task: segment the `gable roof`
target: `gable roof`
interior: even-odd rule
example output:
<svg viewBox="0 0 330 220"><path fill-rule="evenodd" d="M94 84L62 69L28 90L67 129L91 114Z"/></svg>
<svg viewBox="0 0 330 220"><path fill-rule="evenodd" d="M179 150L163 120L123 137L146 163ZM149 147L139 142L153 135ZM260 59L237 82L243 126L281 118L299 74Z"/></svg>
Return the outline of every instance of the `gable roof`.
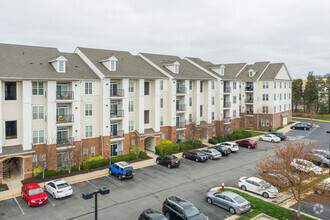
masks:
<svg viewBox="0 0 330 220"><path fill-rule="evenodd" d="M101 49L87 48L77 47L106 77L117 78L166 78L166 76L154 68L144 60L141 57L133 55L126 51L120 51ZM116 71L111 71L103 65L100 61L104 61L112 57L113 56L118 60L116 64Z"/></svg>
<svg viewBox="0 0 330 220"><path fill-rule="evenodd" d="M61 53L57 48L43 47L19 45L5 44L0 44L0 79L28 79L65 80L98 79L94 72L88 67L78 55L71 53ZM68 61L66 64L66 73L58 73L49 61L60 56L65 57Z"/></svg>
<svg viewBox="0 0 330 220"><path fill-rule="evenodd" d="M270 80L274 80L278 73L284 65L284 63L276 63L274 64L270 64L267 69L266 69L264 73L260 78L259 80L264 81Z"/></svg>
<svg viewBox="0 0 330 220"><path fill-rule="evenodd" d="M203 80L207 80L216 79L197 67L190 63L186 60L182 59L177 56L165 55L155 54L145 53L141 53L141 54L161 69L167 73L175 79ZM166 67L164 67L170 63L174 64L176 61L180 63L179 72L178 74L174 73Z"/></svg>
<svg viewBox="0 0 330 220"><path fill-rule="evenodd" d="M266 62L255 62L255 63L250 65L246 65L245 67L240 73L237 77L239 79L245 81L256 81L266 69L270 63L269 61L264 61ZM249 70L252 69L256 72L255 73L253 77L249 77Z"/></svg>

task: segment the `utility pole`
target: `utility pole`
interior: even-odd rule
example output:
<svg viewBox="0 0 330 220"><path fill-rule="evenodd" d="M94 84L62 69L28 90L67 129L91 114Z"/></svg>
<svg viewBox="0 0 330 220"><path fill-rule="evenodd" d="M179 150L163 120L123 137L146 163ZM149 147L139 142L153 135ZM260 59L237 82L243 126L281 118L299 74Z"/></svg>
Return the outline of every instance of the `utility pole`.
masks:
<svg viewBox="0 0 330 220"><path fill-rule="evenodd" d="M95 220L99 219L98 218L98 210L97 205L98 207L97 198L97 194L105 195L110 193L110 189L108 189L108 188L104 186L102 189L97 190L93 192L82 193L82 198L85 200L92 199L95 194Z"/></svg>

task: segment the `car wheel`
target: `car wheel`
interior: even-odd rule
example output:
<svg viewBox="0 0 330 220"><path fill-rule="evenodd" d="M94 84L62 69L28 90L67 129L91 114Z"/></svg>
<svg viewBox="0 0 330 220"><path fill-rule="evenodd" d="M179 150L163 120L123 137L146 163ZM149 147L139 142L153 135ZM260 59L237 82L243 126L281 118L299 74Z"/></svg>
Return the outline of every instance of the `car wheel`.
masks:
<svg viewBox="0 0 330 220"><path fill-rule="evenodd" d="M261 141L263 141L263 139L261 138L258 139Z"/></svg>
<svg viewBox="0 0 330 220"><path fill-rule="evenodd" d="M249 149L252 147L249 145L248 148Z"/></svg>
<svg viewBox="0 0 330 220"><path fill-rule="evenodd" d="M156 163L159 165L160 163L157 159Z"/></svg>
<svg viewBox="0 0 330 220"><path fill-rule="evenodd" d="M269 194L265 192L262 194L264 198L269 198Z"/></svg>
<svg viewBox="0 0 330 220"><path fill-rule="evenodd" d="M195 160L197 163L199 161L197 157Z"/></svg>
<svg viewBox="0 0 330 220"><path fill-rule="evenodd" d="M171 168L171 164L168 164L167 167L170 168Z"/></svg>
<svg viewBox="0 0 330 220"><path fill-rule="evenodd" d="M206 201L210 204L212 204L212 199L209 197L207 197Z"/></svg>
<svg viewBox="0 0 330 220"><path fill-rule="evenodd" d="M31 207L30 201L28 201L28 207Z"/></svg>
<svg viewBox="0 0 330 220"><path fill-rule="evenodd" d="M169 212L165 212L165 217L169 220L171 219L171 214Z"/></svg>
<svg viewBox="0 0 330 220"><path fill-rule="evenodd" d="M274 139L272 139L271 142L274 143Z"/></svg>
<svg viewBox="0 0 330 220"><path fill-rule="evenodd" d="M242 184L241 189L244 191L246 191L246 187L243 185Z"/></svg>
<svg viewBox="0 0 330 220"><path fill-rule="evenodd" d="M22 192L21 194L21 198L24 199L23 196Z"/></svg>
<svg viewBox="0 0 330 220"><path fill-rule="evenodd" d="M235 214L236 212L234 208L230 207L229 210L229 211L231 214Z"/></svg>
<svg viewBox="0 0 330 220"><path fill-rule="evenodd" d="M183 155L183 158L186 158L186 155Z"/></svg>
<svg viewBox="0 0 330 220"><path fill-rule="evenodd" d="M295 130L295 127L293 127L293 130Z"/></svg>
<svg viewBox="0 0 330 220"><path fill-rule="evenodd" d="M111 169L109 169L109 175L112 175L113 173Z"/></svg>
<svg viewBox="0 0 330 220"><path fill-rule="evenodd" d="M305 127L304 130L307 130Z"/></svg>
<svg viewBox="0 0 330 220"><path fill-rule="evenodd" d="M55 200L56 198L56 196L54 192L52 195L52 196Z"/></svg>
<svg viewBox="0 0 330 220"><path fill-rule="evenodd" d="M122 180L123 178L121 174L118 176L119 180Z"/></svg>

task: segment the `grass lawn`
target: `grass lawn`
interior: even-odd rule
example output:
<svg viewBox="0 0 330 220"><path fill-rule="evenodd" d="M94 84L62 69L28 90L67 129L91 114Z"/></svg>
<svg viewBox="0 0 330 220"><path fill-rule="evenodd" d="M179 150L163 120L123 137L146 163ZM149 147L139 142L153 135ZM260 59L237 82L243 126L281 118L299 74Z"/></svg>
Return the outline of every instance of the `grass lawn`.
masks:
<svg viewBox="0 0 330 220"><path fill-rule="evenodd" d="M283 220L288 219L288 215L295 214L295 211L284 208L263 200L247 194L237 190L229 189L228 188L224 190L228 190L236 193L240 195L246 199L250 202L252 211L243 215L237 219L244 220L250 219L260 214L261 213L268 215L277 219ZM305 218L309 220L313 220L315 218L309 218L311 217L304 216Z"/></svg>
<svg viewBox="0 0 330 220"><path fill-rule="evenodd" d="M329 114L327 115L320 115L313 117L316 119L325 120L326 121L330 121L330 115Z"/></svg>
<svg viewBox="0 0 330 220"><path fill-rule="evenodd" d="M263 135L266 133L263 132L253 131L249 131L252 133L252 137Z"/></svg>
<svg viewBox="0 0 330 220"><path fill-rule="evenodd" d="M330 177L330 176L329 172L328 174L324 174L326 175L321 176L318 178L312 181L311 182L312 185L316 184Z"/></svg>

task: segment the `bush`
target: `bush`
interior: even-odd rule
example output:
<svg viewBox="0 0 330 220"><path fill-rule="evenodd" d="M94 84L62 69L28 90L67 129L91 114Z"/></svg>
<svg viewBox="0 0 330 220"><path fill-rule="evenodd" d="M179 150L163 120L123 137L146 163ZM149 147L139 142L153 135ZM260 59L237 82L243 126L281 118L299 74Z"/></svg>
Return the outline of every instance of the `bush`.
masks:
<svg viewBox="0 0 330 220"><path fill-rule="evenodd" d="M237 139L236 140L240 139L244 139L245 137L242 133L238 133L237 135Z"/></svg>
<svg viewBox="0 0 330 220"><path fill-rule="evenodd" d="M85 162L89 162L94 160L98 160L102 159L102 156L100 155L94 155L96 156L85 158L83 158L83 164Z"/></svg>
<svg viewBox="0 0 330 220"><path fill-rule="evenodd" d="M39 179L42 179L43 177L43 172L39 173L35 176L35 177Z"/></svg>
<svg viewBox="0 0 330 220"><path fill-rule="evenodd" d="M71 168L71 172L74 172L78 170L77 166L72 166Z"/></svg>
<svg viewBox="0 0 330 220"><path fill-rule="evenodd" d="M215 138L211 138L207 141L212 144L217 144L218 142L219 141Z"/></svg>
<svg viewBox="0 0 330 220"><path fill-rule="evenodd" d="M199 148L203 146L203 145L202 141L198 140L194 140L196 141L193 141L193 144L194 148Z"/></svg>
<svg viewBox="0 0 330 220"><path fill-rule="evenodd" d="M43 172L43 167L41 166L33 166L33 176L36 177L37 177L38 174Z"/></svg>
<svg viewBox="0 0 330 220"><path fill-rule="evenodd" d="M174 143L170 140L162 140L161 143L161 145L167 144L171 144Z"/></svg>
<svg viewBox="0 0 330 220"><path fill-rule="evenodd" d="M128 161L136 159L136 155L134 153L130 153L130 154L121 155L113 157L111 157L111 164L116 163L122 161Z"/></svg>
<svg viewBox="0 0 330 220"><path fill-rule="evenodd" d="M181 151L186 151L194 148L194 146L192 142L184 142L179 144L180 150Z"/></svg>
<svg viewBox="0 0 330 220"><path fill-rule="evenodd" d="M55 170L46 170L45 173L45 177L49 177L57 175L57 171Z"/></svg>
<svg viewBox="0 0 330 220"><path fill-rule="evenodd" d="M69 173L68 172L68 170L66 169L59 169L57 172L58 175L65 174Z"/></svg>
<svg viewBox="0 0 330 220"><path fill-rule="evenodd" d="M157 145L156 148L155 146L156 154L161 155L165 155L174 153L178 153L180 150L180 146L181 145L177 144L171 143L173 144L165 144Z"/></svg>
<svg viewBox="0 0 330 220"><path fill-rule="evenodd" d="M84 170L92 169L104 166L110 163L109 162L107 159L100 159L98 160L91 160L93 161L83 163L82 168Z"/></svg>
<svg viewBox="0 0 330 220"><path fill-rule="evenodd" d="M139 154L139 158L144 159L148 157L147 152L143 151L140 151Z"/></svg>
<svg viewBox="0 0 330 220"><path fill-rule="evenodd" d="M242 133L246 139L247 138L252 137L252 132L248 131L245 131L245 129Z"/></svg>
<svg viewBox="0 0 330 220"><path fill-rule="evenodd" d="M224 138L221 136L219 136L215 138L218 142L219 143L220 143L224 142Z"/></svg>
<svg viewBox="0 0 330 220"><path fill-rule="evenodd" d="M136 156L136 160L138 157L140 152L140 148L136 146L130 146L130 151L128 152L135 154Z"/></svg>

